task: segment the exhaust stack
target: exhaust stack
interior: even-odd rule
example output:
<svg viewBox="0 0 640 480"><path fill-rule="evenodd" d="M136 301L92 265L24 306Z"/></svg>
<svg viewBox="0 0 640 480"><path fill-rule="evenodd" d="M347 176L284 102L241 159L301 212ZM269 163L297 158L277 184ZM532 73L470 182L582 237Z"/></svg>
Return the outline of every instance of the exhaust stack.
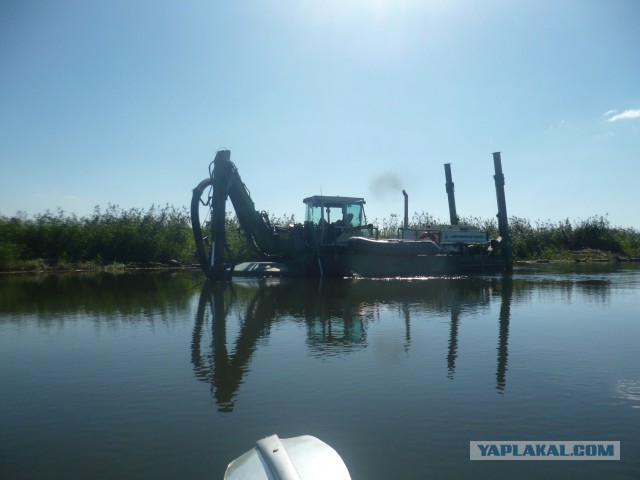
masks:
<svg viewBox="0 0 640 480"><path fill-rule="evenodd" d="M452 180L451 170L450 163L444 164L446 181L446 190L448 197L450 220L451 225L458 225L459 219L457 215L456 210L454 191L454 184Z"/></svg>
<svg viewBox="0 0 640 480"><path fill-rule="evenodd" d="M408 216L408 195L405 190L401 190L404 196L404 229L408 229L408 223L409 225Z"/></svg>

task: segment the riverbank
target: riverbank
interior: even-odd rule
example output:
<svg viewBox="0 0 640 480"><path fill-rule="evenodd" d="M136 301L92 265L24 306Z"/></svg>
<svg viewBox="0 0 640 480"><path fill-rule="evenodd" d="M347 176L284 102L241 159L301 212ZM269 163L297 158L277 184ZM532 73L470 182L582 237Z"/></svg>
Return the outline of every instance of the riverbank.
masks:
<svg viewBox="0 0 640 480"><path fill-rule="evenodd" d="M515 259L516 263L549 263L553 262L557 263L561 262L576 263L619 263L640 262L640 257L630 256L623 255L616 253L594 249L583 249L578 251L561 252L547 256L543 256L535 258Z"/></svg>
<svg viewBox="0 0 640 480"><path fill-rule="evenodd" d="M135 271L169 271L198 270L200 267L196 264L183 264L177 261L166 263L157 262L145 263L114 263L102 265L91 262L70 263L48 262L40 259L16 263L8 267L0 268L0 274L17 274L40 273L63 273L76 272L80 273L91 272L98 272L119 273Z"/></svg>
<svg viewBox="0 0 640 480"><path fill-rule="evenodd" d="M97 272L120 273L136 271L170 271L199 270L200 266L195 263L183 263L176 261L164 263L160 262L140 263L114 263L103 265L92 262L73 263L48 261L40 259L18 263L9 268L0 268L0 274L50 273L89 272ZM629 257L592 249L587 249L573 252L568 252L548 257L517 259L513 260L515 264L577 263L592 264L640 263L640 257Z"/></svg>

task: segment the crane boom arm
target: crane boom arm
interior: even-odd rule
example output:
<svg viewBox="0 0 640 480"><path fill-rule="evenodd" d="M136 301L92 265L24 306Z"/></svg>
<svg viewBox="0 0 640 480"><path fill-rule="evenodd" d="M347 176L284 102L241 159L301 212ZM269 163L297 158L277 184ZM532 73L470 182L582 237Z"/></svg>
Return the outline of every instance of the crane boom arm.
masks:
<svg viewBox="0 0 640 480"><path fill-rule="evenodd" d="M194 189L191 209L192 223L196 240L196 247L200 264L208 277L216 280L224 278L224 256L226 244L225 223L226 199L230 199L234 208L239 223L247 239L248 243L254 247L262 257L278 256L279 252L278 247L277 236L266 215L255 210L255 206L245 185L242 181L236 167L230 160L230 150L218 150L213 163L213 169L210 173L210 178L204 180ZM212 186L212 194L210 199L211 221L211 251L208 259L203 245L202 234L199 220L198 203L203 192L208 186Z"/></svg>

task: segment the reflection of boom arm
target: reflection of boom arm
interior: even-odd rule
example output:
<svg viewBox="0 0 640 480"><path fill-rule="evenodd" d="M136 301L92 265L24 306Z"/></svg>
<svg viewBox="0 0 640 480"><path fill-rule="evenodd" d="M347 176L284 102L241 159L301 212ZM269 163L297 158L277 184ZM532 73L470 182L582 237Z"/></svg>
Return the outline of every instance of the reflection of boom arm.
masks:
<svg viewBox="0 0 640 480"><path fill-rule="evenodd" d="M236 167L230 160L230 150L219 150L213 162L214 167L210 178L203 181L193 192L193 197L191 207L191 215L199 262L209 270L209 277L213 279L221 279L224 275L224 267L223 262L226 243L225 232L225 213L227 196L231 201L237 217L249 244L255 247L261 257L278 256L277 237L268 220L266 213L257 212L246 187L242 181ZM213 192L210 200L211 216L211 252L205 252L201 232L198 207L202 193L209 186L213 187Z"/></svg>

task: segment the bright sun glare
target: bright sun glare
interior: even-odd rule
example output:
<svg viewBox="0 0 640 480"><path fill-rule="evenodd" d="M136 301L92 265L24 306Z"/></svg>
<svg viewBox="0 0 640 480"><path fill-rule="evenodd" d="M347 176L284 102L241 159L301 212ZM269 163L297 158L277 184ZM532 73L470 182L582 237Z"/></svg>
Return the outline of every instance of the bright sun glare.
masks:
<svg viewBox="0 0 640 480"><path fill-rule="evenodd" d="M434 16L440 17L446 7L445 0L322 0L324 1L301 2L293 4L297 21L315 26L339 41L342 47L355 52L380 59L393 57L406 49L411 43L411 32L419 28L423 35L428 28L417 19L434 21Z"/></svg>
<svg viewBox="0 0 640 480"><path fill-rule="evenodd" d="M384 22L392 17L405 14L425 3L414 0L326 0L322 2L318 2L318 10L323 10L320 14L324 20L330 20L340 23L353 23Z"/></svg>

